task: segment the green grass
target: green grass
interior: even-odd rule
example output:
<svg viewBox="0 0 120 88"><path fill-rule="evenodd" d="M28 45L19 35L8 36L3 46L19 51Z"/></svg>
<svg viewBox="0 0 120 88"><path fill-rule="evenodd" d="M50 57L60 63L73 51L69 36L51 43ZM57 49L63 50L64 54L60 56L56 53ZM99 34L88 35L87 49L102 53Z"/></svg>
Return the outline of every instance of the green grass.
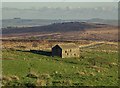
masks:
<svg viewBox="0 0 120 88"><path fill-rule="evenodd" d="M115 53L111 52L97 52L93 50L91 53L90 48L85 48L86 49L81 49L81 57L79 58L65 58L63 59L58 57L54 57L46 56L29 52L16 51L8 50L3 50L3 58L2 63L3 71L3 75L9 77L13 75L15 75L19 77L21 79L17 81L20 86L20 84L22 85L26 83L26 82L36 84L37 79L39 79L45 80L45 84L48 86L54 85L61 86L71 86L69 85L76 86L117 86L118 76L118 65L111 64L114 63L118 64L118 54L116 51ZM36 79L27 77L26 78L27 74L31 71L35 73L40 76ZM18 84L13 81L7 81L8 84L4 83L4 85L16 85ZM39 75L41 75L49 74L50 76L49 80L45 75L45 77L43 78ZM93 65L95 65L99 68L92 68ZM100 72L98 72L98 71L100 67ZM105 48L103 49L107 49L109 48ZM112 50L114 49L112 48L111 48Z"/></svg>

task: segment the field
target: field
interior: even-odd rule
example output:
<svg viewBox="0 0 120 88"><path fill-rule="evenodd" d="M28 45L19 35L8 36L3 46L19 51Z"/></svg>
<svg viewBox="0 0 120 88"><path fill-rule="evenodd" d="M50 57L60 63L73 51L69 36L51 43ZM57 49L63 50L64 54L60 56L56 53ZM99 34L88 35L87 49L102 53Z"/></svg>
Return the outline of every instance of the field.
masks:
<svg viewBox="0 0 120 88"><path fill-rule="evenodd" d="M87 47L81 47L80 50L80 58L65 58L63 59L59 57L51 57L50 55L42 53L41 52L36 50L32 51L23 50L17 50L10 48L3 48L2 53L2 58L3 76L2 85L7 86L28 86L26 87L33 86L117 86L118 84L118 45L114 44L100 44L98 45L94 45ZM50 50L48 47L47 51L50 52Z"/></svg>

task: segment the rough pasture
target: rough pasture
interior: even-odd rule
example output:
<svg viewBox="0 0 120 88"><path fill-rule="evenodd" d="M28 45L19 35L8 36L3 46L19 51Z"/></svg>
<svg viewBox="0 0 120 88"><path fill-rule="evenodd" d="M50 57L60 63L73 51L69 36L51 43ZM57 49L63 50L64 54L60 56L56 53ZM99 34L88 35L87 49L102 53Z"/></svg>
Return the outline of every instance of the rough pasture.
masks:
<svg viewBox="0 0 120 88"><path fill-rule="evenodd" d="M118 80L118 52L102 52L99 50L104 50L109 51L107 50L116 51L118 49L116 45L112 45L101 44L103 45L89 47L80 49L81 53L80 58L76 58L62 59L58 57L53 57L45 55L38 53L28 51L20 50L3 49L2 51L3 55L2 59L3 67L3 78L2 85L9 86L34 86L117 86Z"/></svg>

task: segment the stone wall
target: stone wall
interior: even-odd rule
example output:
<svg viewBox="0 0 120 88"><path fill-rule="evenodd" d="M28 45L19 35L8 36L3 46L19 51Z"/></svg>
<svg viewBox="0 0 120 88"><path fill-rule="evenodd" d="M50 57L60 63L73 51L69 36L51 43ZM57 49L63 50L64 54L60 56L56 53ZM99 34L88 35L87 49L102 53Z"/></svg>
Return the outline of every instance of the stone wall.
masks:
<svg viewBox="0 0 120 88"><path fill-rule="evenodd" d="M69 49L63 49L62 52L62 58L66 58L75 57L80 57L80 52L79 48L71 48Z"/></svg>

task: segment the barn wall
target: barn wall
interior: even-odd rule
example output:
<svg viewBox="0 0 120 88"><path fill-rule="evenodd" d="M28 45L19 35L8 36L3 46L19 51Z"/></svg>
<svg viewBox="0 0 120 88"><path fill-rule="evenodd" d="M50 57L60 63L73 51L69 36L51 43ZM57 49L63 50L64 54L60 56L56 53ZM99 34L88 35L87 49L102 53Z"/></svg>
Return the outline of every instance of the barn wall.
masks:
<svg viewBox="0 0 120 88"><path fill-rule="evenodd" d="M62 52L62 58L66 58L75 57L80 57L80 53L79 48L72 48L70 49L63 49Z"/></svg>

